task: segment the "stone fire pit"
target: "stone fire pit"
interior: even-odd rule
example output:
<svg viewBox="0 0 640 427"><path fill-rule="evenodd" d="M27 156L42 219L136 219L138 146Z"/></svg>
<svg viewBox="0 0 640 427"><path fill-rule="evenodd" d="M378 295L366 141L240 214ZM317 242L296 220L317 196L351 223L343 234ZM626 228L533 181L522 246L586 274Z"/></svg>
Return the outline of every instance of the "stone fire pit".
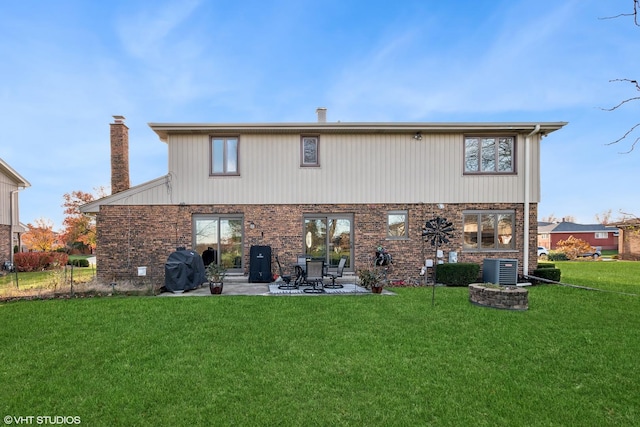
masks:
<svg viewBox="0 0 640 427"><path fill-rule="evenodd" d="M528 290L522 287L510 286L502 286L490 284L469 284L469 298L471 303L476 305L511 310L528 310Z"/></svg>

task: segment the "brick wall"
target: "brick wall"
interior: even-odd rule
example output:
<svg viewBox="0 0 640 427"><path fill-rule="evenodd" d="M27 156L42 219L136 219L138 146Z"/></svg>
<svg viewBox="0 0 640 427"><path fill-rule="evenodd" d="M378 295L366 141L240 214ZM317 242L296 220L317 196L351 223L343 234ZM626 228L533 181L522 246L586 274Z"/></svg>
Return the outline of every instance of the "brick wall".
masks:
<svg viewBox="0 0 640 427"><path fill-rule="evenodd" d="M417 278L424 258L435 258L434 247L422 242L421 231L426 220L439 216L444 217L453 222L455 230L454 238L442 248L446 263L448 251L458 251L458 262L473 262L481 264L484 258L518 258L521 274L523 258L516 252L493 252L471 253L462 251L462 211L466 209L489 209L493 210L516 209L517 231L522 229L524 217L522 205L498 204L447 205L442 210L430 204L401 204L329 205L318 204L314 205L248 205L226 206L193 205L175 206L119 206L103 205L97 217L97 235L98 279L103 282L137 281L137 266L147 266L147 279L159 286L164 283L164 264L169 254L179 246L192 248L192 216L196 214L243 214L245 226L244 255L243 265L247 274L249 248L253 245L269 245L285 265L290 264L303 249L303 228L302 219L304 214L348 213L353 215L355 269L367 265L377 246L382 245L394 256L393 278L406 279L410 277ZM392 210L407 210L409 214L409 240L385 240L387 212ZM537 206L532 203L530 215L529 255L530 271L537 265ZM522 248L523 236L520 231L515 236L517 247ZM255 228L247 227L253 221Z"/></svg>
<svg viewBox="0 0 640 427"><path fill-rule="evenodd" d="M619 258L625 260L631 260L635 261L640 260L640 226L626 226L624 227L620 227L619 242L620 242L619 249Z"/></svg>
<svg viewBox="0 0 640 427"><path fill-rule="evenodd" d="M0 224L0 265L6 261L11 260L12 244L11 227L10 225Z"/></svg>

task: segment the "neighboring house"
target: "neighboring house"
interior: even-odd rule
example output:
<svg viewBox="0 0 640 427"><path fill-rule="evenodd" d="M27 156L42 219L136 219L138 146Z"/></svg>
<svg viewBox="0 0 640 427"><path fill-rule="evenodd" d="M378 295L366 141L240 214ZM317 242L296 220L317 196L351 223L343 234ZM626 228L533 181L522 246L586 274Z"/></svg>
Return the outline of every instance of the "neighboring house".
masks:
<svg viewBox="0 0 640 427"><path fill-rule="evenodd" d="M0 158L0 263L9 262L13 262L13 247L21 248L21 234L27 231L24 225L19 222L19 203L18 192L23 189L29 187L30 183L4 161Z"/></svg>
<svg viewBox="0 0 640 427"><path fill-rule="evenodd" d="M547 249L551 249L551 235L550 233L557 224L558 223L542 222L538 222L538 246L541 246Z"/></svg>
<svg viewBox="0 0 640 427"><path fill-rule="evenodd" d="M620 231L620 235L618 241L618 255L620 259L637 261L640 260L640 219L629 219L624 221L614 224Z"/></svg>
<svg viewBox="0 0 640 427"><path fill-rule="evenodd" d="M392 278L417 277L426 258L434 259L434 249L421 238L425 222L439 216L454 222L455 237L442 247L444 260L457 257L457 261L482 263L485 258L518 258L519 272L526 273L537 264L537 207L540 197L540 142L542 137L563 127L567 123L364 123L326 122L326 109L318 109L318 121L309 123L269 123L221 124L153 123L149 125L168 147L168 174L130 188L128 166L128 129L120 115L111 126L112 172L112 195L83 205L82 212L96 214L97 236L98 279L104 281L136 280L137 267L146 266L147 280L162 284L166 259L178 247L192 248L201 253L208 247L214 248L218 258L233 273L248 274L250 246L270 245L286 268L301 254L320 258L335 266L342 255L347 257L346 272L353 272L370 264L377 246L383 246L394 256Z"/></svg>
<svg viewBox="0 0 640 427"><path fill-rule="evenodd" d="M618 241L619 229L614 226L608 226L601 224L579 224L571 222L562 221L557 223L538 222L538 245L552 250L556 249L559 241L565 240L572 236L578 239L585 241L593 247L599 247L603 250L618 250Z"/></svg>

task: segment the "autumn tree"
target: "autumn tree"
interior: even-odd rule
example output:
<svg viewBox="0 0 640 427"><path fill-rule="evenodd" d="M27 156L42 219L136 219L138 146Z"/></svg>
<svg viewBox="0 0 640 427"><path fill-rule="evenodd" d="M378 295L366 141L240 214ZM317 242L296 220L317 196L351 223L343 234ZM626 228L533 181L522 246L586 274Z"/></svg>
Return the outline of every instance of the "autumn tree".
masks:
<svg viewBox="0 0 640 427"><path fill-rule="evenodd" d="M587 242L581 239L576 238L573 236L569 236L567 239L559 241L556 247L557 251L564 253L567 257L567 258L571 260L575 259L582 254L588 253L592 251L591 245Z"/></svg>
<svg viewBox="0 0 640 427"><path fill-rule="evenodd" d="M65 193L63 197L64 201L63 205L65 217L63 224L64 229L62 235L62 239L67 247L71 248L78 247L91 249L95 248L96 242L95 220L93 218L83 214L80 210L80 206L103 196L105 191L101 188L97 188L97 197L94 194L81 191L74 191L70 193Z"/></svg>
<svg viewBox="0 0 640 427"><path fill-rule="evenodd" d="M52 251L58 246L57 241L57 236L53 229L53 222L49 219L42 217L35 220L33 224L29 223L27 225L27 231L22 236L22 242L30 251Z"/></svg>

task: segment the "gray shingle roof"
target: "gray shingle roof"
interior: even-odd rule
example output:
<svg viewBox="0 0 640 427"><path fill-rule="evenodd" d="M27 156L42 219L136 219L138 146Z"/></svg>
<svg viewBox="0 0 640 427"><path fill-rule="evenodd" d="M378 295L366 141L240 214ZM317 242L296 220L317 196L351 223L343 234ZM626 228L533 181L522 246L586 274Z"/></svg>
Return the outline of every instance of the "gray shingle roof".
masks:
<svg viewBox="0 0 640 427"><path fill-rule="evenodd" d="M553 233L583 232L600 232L604 231L609 232L614 232L618 230L616 227L606 226L602 224L579 224L571 222L562 222L558 223L553 226L553 223L543 222L538 222L538 231Z"/></svg>

